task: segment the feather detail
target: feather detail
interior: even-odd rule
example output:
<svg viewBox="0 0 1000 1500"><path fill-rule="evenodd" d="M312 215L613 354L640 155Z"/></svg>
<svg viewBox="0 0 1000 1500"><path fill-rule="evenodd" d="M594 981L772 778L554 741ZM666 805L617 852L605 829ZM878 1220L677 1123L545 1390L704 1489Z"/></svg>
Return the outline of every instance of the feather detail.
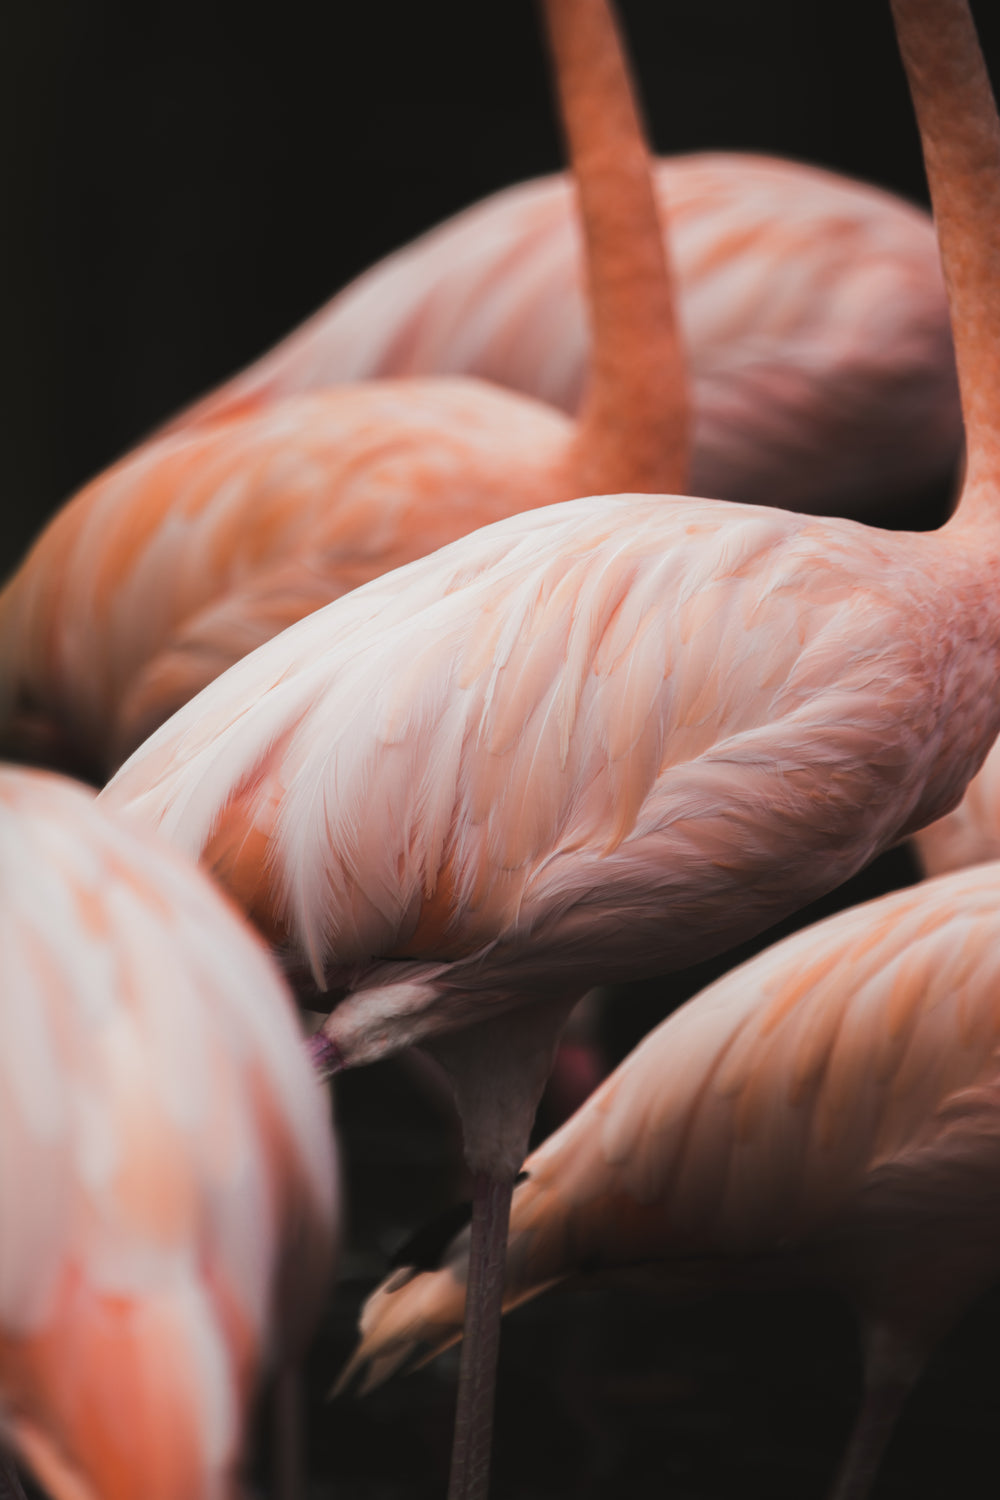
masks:
<svg viewBox="0 0 1000 1500"><path fill-rule="evenodd" d="M235 666L151 739L101 794L207 862L273 938L325 985L326 976L400 955L454 961L453 995L467 979L486 1003L543 992L554 966L569 989L694 961L716 948L719 904L731 892L726 941L738 941L845 878L949 795L965 744L982 743L981 689L990 665L961 651L960 624L941 623L940 538L906 537L717 502L628 496L581 500L502 521L316 612ZM975 560L954 556L959 596L975 586ZM956 710L941 714L942 693L953 693Z"/></svg>

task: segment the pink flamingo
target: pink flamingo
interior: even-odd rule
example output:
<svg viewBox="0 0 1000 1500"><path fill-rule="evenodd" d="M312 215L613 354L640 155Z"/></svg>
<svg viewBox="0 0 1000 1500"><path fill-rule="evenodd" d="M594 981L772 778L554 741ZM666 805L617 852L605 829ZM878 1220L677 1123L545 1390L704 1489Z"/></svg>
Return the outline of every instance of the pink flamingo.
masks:
<svg viewBox="0 0 1000 1500"><path fill-rule="evenodd" d="M912 491L950 473L961 443L961 422L945 296L933 227L925 214L886 192L800 163L750 155L703 154L658 161L654 175L663 225L668 225L693 410L692 493L864 518L901 508ZM244 415L289 395L372 377L438 374L479 375L574 413L585 390L588 337L571 184L561 176L509 188L470 208L368 270L267 355L175 419L172 429Z"/></svg>
<svg viewBox="0 0 1000 1500"><path fill-rule="evenodd" d="M164 719L235 660L298 618L366 581L504 515L592 491L684 489L687 471L687 416L683 360L674 325L671 288L649 175L649 161L633 102L624 58L605 32L589 36L584 4L579 21L554 33L556 70L584 220L595 344L593 375L582 417L575 424L541 403L470 380L386 381L283 399L248 417L157 439L88 486L49 526L0 597L0 729L17 753L87 770L100 779Z"/></svg>
<svg viewBox="0 0 1000 1500"><path fill-rule="evenodd" d="M47 773L0 771L0 1194L4 1231L0 1249L0 1393L5 1437L56 1500L215 1500L236 1495L243 1420L263 1357L278 1342L292 1347L306 1327L330 1272L336 1223L335 1167L325 1099L306 1068L288 992L263 947L205 877L162 843L125 826L84 789Z"/></svg>
<svg viewBox="0 0 1000 1500"><path fill-rule="evenodd" d="M992 403L1000 378L991 224L1000 213L1000 130L965 0L894 0L919 114L950 292L969 447L968 472L955 516L936 534L906 534L714 501L632 496L586 499L510 518L336 601L245 658L160 729L121 770L102 795L206 862L274 941L341 998L323 1027L328 1065L355 1065L420 1042L442 1060L455 1083L475 1185L470 1313L460 1384L458 1453L451 1494L481 1493L489 1438L488 1371L495 1355L504 1223L534 1108L567 1007L593 983L664 971L730 945L841 882L879 851L953 807L1000 726L1000 506Z"/></svg>
<svg viewBox="0 0 1000 1500"><path fill-rule="evenodd" d="M512 1204L504 1301L508 1310L578 1272L655 1264L668 1287L816 1282L838 1287L856 1307L864 1338L866 1394L836 1489L837 1500L859 1500L867 1493L897 1413L935 1344L1000 1274L1000 1011L1000 864L936 880L845 912L787 939L723 977L653 1031L565 1126L526 1161ZM426 1360L461 1337L469 1247L467 1231L445 1250L436 1271L396 1270L368 1299L361 1318L362 1340L339 1384L361 1377L369 1390L403 1365Z"/></svg>

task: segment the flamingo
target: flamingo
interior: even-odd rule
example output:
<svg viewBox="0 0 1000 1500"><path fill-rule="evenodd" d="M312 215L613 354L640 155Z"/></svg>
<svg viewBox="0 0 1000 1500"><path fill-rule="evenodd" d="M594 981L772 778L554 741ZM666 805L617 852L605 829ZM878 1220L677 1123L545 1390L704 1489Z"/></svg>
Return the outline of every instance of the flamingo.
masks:
<svg viewBox="0 0 1000 1500"><path fill-rule="evenodd" d="M354 1066L420 1043L452 1076L475 1180L469 1317L463 1355L452 1497L483 1494L506 1216L535 1106L567 1008L592 984L656 973L722 950L842 882L877 853L953 807L1000 727L1000 514L992 400L1000 384L992 226L1000 211L1000 128L965 0L894 0L895 14L917 106L950 294L970 458L956 513L937 534L882 532L853 523L707 500L629 495L581 499L506 519L335 601L244 658L165 724L124 765L101 796L204 861L275 944L337 999L315 1050L324 1067Z"/></svg>
<svg viewBox="0 0 1000 1500"><path fill-rule="evenodd" d="M296 619L366 581L503 515L592 491L684 489L688 468L684 362L675 331L670 280L649 175L649 163L622 53L607 28L590 37L585 2L578 19L553 29L555 68L584 220L596 354L585 410L575 424L541 403L470 380L383 381L278 400L257 413L155 440L85 488L47 528L0 597L0 733L15 752L103 778L147 734L228 665Z"/></svg>
<svg viewBox="0 0 1000 1500"><path fill-rule="evenodd" d="M668 229L689 372L693 425L692 493L862 518L900 513L914 490L948 477L960 448L961 421L944 290L933 227L926 214L885 191L803 163L749 154L702 153L657 161L654 175L663 225ZM503 190L461 213L366 271L269 353L174 419L171 431L258 411L282 397L350 380L433 374L480 375L574 413L585 387L587 331L570 182L553 176Z"/></svg>
<svg viewBox="0 0 1000 1500"><path fill-rule="evenodd" d="M276 1345L293 1346L307 1326L330 1273L336 1229L335 1163L325 1100L303 1057L290 995L262 945L203 874L160 841L127 827L87 790L51 773L0 768L0 1187L0 1403L3 1435L55 1500L135 1500L214 1500L235 1495L243 1420L262 1359Z"/></svg>
<svg viewBox="0 0 1000 1500"><path fill-rule="evenodd" d="M632 1265L654 1267L669 1287L818 1282L840 1289L857 1309L863 1335L866 1393L836 1489L836 1500L859 1500L866 1494L900 1407L935 1344L1000 1274L1000 1010L1000 863L938 879L846 911L786 939L720 979L655 1029L566 1124L526 1161L512 1204L504 1302L508 1310L575 1274ZM371 1389L400 1367L427 1360L461 1337L469 1245L467 1231L446 1247L436 1270L400 1267L368 1298L361 1317L361 1343L339 1382Z"/></svg>

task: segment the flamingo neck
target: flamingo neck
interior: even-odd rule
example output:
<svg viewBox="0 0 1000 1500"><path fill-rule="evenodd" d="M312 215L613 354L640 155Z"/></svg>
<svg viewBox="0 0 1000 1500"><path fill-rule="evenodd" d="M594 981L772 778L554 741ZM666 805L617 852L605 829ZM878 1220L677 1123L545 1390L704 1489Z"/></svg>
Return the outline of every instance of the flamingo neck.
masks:
<svg viewBox="0 0 1000 1500"><path fill-rule="evenodd" d="M673 282L664 246L646 146L622 44L607 0L542 0L583 229L592 338L591 374L571 455L572 483L577 494L626 491L685 492L689 467L690 424L685 363L675 311Z"/></svg>
<svg viewBox="0 0 1000 1500"><path fill-rule="evenodd" d="M1000 123L967 0L890 0L918 123L949 300L967 444L967 475L953 523L958 529L1000 525L997 489L1000 482L1000 237Z"/></svg>

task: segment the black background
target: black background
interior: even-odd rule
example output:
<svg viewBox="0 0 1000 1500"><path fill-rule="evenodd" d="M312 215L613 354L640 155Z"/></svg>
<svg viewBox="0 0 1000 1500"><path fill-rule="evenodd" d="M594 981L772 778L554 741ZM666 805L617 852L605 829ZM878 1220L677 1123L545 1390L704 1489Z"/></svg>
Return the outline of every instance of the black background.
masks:
<svg viewBox="0 0 1000 1500"><path fill-rule="evenodd" d="M562 159L530 0L469 4L464 0L369 0L365 5L150 3L37 0L34 5L6 7L0 51L0 155L4 212L0 272L4 383L0 403L4 504L0 565L9 567L52 507L166 415L258 353L374 259L471 201L509 182L556 168ZM628 0L622 5L657 149L743 148L789 154L862 176L919 199L924 190L916 137L885 0L841 0L833 6L790 0ZM984 46L1000 67L1000 8L979 4Z"/></svg>
<svg viewBox="0 0 1000 1500"><path fill-rule="evenodd" d="M177 407L260 352L359 270L435 222L503 184L556 168L562 159L530 0L397 0L393 3L264 6L39 0L5 9L0 56L2 398L0 402L0 567L7 569L58 501ZM584 1291L528 1307L513 1320L503 1348L497 1495L820 1496L857 1395L851 1321L824 1299L724 1301L665 1316L632 1292ZM731 147L784 153L845 171L924 199L918 146L885 1L622 0L655 145L661 152ZM454 1373L440 1366L369 1401L322 1410L322 1393L349 1347L356 1297L379 1274L384 1254L426 1210L446 1203L457 1169L448 1126L400 1064L343 1080L339 1109L355 1124L348 1148L355 1230L349 1259L311 1366L311 1497L436 1496L442 1492ZM981 1464L995 1463L997 1303L988 1304L944 1350L912 1407L878 1494L906 1496L973 1493ZM980 2L978 19L995 76L1000 76L1000 8ZM912 876L896 855L887 883Z"/></svg>

